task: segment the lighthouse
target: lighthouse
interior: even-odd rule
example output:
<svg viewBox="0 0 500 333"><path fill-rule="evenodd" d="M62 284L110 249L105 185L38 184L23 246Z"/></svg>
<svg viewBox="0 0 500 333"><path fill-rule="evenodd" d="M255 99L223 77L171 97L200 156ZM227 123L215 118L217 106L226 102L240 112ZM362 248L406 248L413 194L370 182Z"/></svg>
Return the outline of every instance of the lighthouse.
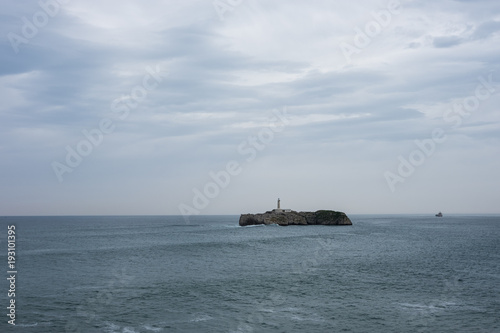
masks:
<svg viewBox="0 0 500 333"><path fill-rule="evenodd" d="M284 213L291 212L291 209L281 209L280 204L280 198L278 198L277 203L277 208L273 209L272 212L277 213Z"/></svg>

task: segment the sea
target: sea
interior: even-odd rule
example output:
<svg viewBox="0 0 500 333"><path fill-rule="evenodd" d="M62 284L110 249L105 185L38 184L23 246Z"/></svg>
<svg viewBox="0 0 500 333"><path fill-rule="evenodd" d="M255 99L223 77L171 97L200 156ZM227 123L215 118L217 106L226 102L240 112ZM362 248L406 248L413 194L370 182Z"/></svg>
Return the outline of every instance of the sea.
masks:
<svg viewBox="0 0 500 333"><path fill-rule="evenodd" d="M192 216L188 222L181 216L110 216L0 217L0 259L2 268L0 332L102 332L113 333L186 332L384 332L500 332L500 215L446 215L440 218L429 215L350 215L353 226L238 226L239 216ZM8 229L15 225L15 256L8 257ZM7 308L15 301L15 321L10 323L12 311Z"/></svg>

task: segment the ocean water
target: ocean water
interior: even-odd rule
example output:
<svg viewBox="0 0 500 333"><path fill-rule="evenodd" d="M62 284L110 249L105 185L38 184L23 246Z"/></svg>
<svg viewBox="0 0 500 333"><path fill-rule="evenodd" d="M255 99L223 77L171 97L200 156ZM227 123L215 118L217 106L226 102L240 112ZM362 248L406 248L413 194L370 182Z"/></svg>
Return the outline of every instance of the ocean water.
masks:
<svg viewBox="0 0 500 333"><path fill-rule="evenodd" d="M4 268L0 293L3 312L0 332L306 332L500 332L500 216L447 216L443 217L408 215L350 215L354 226L266 226L238 227L238 216L197 216L187 225L182 217L168 216L64 217L0 217L0 259ZM8 323L7 225L16 225L16 327Z"/></svg>

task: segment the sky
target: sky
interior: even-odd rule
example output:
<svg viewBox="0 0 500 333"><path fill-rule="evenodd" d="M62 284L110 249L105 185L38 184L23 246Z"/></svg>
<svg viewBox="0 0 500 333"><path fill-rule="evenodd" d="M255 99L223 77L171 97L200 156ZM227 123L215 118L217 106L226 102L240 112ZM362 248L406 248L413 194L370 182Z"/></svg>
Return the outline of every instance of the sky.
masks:
<svg viewBox="0 0 500 333"><path fill-rule="evenodd" d="M275 208L278 197L282 207L299 211L331 209L353 214L500 214L500 112L500 2L496 0L399 1L261 0L78 1L74 0L2 1L0 22L2 34L0 57L0 215L173 215L258 213Z"/></svg>

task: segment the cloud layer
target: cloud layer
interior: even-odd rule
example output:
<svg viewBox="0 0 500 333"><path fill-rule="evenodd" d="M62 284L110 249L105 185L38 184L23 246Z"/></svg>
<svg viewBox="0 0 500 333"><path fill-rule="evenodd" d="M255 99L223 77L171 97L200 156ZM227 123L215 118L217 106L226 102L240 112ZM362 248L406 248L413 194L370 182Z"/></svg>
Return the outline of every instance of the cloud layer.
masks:
<svg viewBox="0 0 500 333"><path fill-rule="evenodd" d="M1 192L0 215L63 214L182 214L178 207L183 204L202 214L236 214L271 209L279 196L283 206L299 210L336 209L352 213L432 213L438 210L453 213L500 213L495 199L499 194L499 171L500 5L497 1L362 1L336 4L329 1L170 1L142 4L132 1L40 1L4 4L1 22L3 34L0 58L0 148ZM225 169L229 161L236 161L242 169L215 193L203 193L207 184L216 182L211 175ZM430 140L436 128L441 128L447 138L419 162L416 141ZM287 122L277 131L271 126L277 110L287 110ZM112 130L91 142L89 134L102 129L103 120ZM401 157L415 169L408 175L401 173ZM255 159L241 152L242 148L255 149ZM196 202L198 190L206 197L206 203ZM71 150L83 156L67 158Z"/></svg>

